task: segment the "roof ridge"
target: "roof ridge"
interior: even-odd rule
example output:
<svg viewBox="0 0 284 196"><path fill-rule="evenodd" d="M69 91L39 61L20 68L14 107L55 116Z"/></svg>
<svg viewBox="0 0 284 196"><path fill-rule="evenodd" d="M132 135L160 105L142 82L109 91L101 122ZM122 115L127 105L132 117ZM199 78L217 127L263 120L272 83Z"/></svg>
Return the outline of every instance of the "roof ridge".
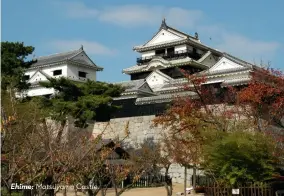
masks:
<svg viewBox="0 0 284 196"><path fill-rule="evenodd" d="M228 53L225 52L223 53L225 58L228 57L230 60L235 61L241 61L239 62L243 64L241 65L245 64L243 65L248 65L252 66L253 64L247 61L241 59Z"/></svg>
<svg viewBox="0 0 284 196"><path fill-rule="evenodd" d="M191 36L191 35L179 30L177 30L177 29L167 25L168 29L170 29L184 35L188 37L189 38L191 38L197 41L199 41L199 39L197 39L193 36Z"/></svg>
<svg viewBox="0 0 284 196"><path fill-rule="evenodd" d="M166 24L166 20L167 19L163 18L159 31L162 29L166 29L164 30L170 29L184 35L184 36L192 38L196 40L200 40L198 39L197 38L190 35L182 31L178 30L177 29L170 26Z"/></svg>
<svg viewBox="0 0 284 196"><path fill-rule="evenodd" d="M40 60L52 57L59 56L65 54L63 55L67 54L71 54L77 52L81 52L82 51L81 47L80 49L73 50L65 52L56 53L48 55L36 57L35 59Z"/></svg>
<svg viewBox="0 0 284 196"><path fill-rule="evenodd" d="M200 63L203 61L210 55L212 54L210 50L205 53L204 54L201 58L196 61Z"/></svg>
<svg viewBox="0 0 284 196"><path fill-rule="evenodd" d="M132 80L122 81L111 83L113 84L117 84L128 83L132 83L134 81L141 81L146 79L138 79L136 80Z"/></svg>

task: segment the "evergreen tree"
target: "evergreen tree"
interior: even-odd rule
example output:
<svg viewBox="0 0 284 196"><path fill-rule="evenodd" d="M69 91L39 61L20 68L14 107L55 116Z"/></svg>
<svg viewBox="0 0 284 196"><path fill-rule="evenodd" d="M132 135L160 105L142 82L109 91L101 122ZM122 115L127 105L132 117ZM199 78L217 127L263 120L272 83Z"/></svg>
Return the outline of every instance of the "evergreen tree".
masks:
<svg viewBox="0 0 284 196"><path fill-rule="evenodd" d="M34 47L30 46L25 46L23 42L1 42L1 86L2 90L7 90L7 88L15 88L19 90L25 89L29 88L23 77L24 73L24 70L30 67L31 63L33 63L33 61L28 61L26 60L28 55L32 54L34 50Z"/></svg>
<svg viewBox="0 0 284 196"><path fill-rule="evenodd" d="M119 106L112 105L112 97L118 97L122 91L121 87L117 85L109 84L101 82L97 82L88 80L86 83L80 83L69 80L65 78L56 79L50 78L48 82L41 82L41 85L47 88L54 88L56 91L56 93L51 99L42 97L41 102L42 106L46 109L48 116L52 118L62 122L62 126L66 121L66 119L69 115L75 119L75 126L84 128L87 127L87 120L99 120L101 121L109 119L110 115Z"/></svg>

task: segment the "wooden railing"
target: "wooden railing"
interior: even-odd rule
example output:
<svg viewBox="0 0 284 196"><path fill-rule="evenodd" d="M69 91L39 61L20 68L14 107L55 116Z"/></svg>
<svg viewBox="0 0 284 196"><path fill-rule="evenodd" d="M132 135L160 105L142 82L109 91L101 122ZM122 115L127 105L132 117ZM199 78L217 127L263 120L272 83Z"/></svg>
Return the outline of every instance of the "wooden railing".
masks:
<svg viewBox="0 0 284 196"><path fill-rule="evenodd" d="M272 188L266 184L253 184L249 186L242 186L238 187L239 191L239 196L274 196L275 194ZM216 185L212 185L214 186L205 187L205 196L232 196L232 187L221 187Z"/></svg>
<svg viewBox="0 0 284 196"><path fill-rule="evenodd" d="M163 186L164 181L165 183L166 177L163 175L158 175L154 176L146 175L139 178L139 179L134 182L133 181L133 176L128 176L128 178L120 185L122 186L126 186L130 184L131 184L131 187L148 187Z"/></svg>
<svg viewBox="0 0 284 196"><path fill-rule="evenodd" d="M167 60L171 60L179 58L189 57L195 60L197 60L203 56L195 52L188 50L183 50L181 51L177 51L173 53L161 54L159 54L151 56L137 58L137 64L139 65L144 64L150 61L151 61L152 58L156 56L159 56Z"/></svg>

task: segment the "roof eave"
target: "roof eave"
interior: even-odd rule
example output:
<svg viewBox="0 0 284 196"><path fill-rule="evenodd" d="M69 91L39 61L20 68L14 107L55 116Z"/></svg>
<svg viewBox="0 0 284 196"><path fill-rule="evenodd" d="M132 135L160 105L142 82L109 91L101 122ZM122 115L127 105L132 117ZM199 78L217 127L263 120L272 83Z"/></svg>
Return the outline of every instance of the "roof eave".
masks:
<svg viewBox="0 0 284 196"><path fill-rule="evenodd" d="M82 63L70 60L69 60L65 62L68 62L66 63L75 64L76 65L85 67L96 70L97 71L101 71L104 69L102 67L94 66L83 64Z"/></svg>

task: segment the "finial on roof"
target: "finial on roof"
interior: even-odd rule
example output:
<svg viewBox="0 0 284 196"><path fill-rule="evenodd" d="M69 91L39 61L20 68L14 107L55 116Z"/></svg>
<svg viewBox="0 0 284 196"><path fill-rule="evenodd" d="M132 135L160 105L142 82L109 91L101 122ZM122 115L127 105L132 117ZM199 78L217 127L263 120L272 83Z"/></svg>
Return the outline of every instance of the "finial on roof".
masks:
<svg viewBox="0 0 284 196"><path fill-rule="evenodd" d="M164 17L161 24L160 29L167 29L167 26L165 17Z"/></svg>
<svg viewBox="0 0 284 196"><path fill-rule="evenodd" d="M83 45L81 45L80 49L83 50Z"/></svg>
<svg viewBox="0 0 284 196"><path fill-rule="evenodd" d="M195 32L195 38L198 39L199 39L199 36L197 32Z"/></svg>

